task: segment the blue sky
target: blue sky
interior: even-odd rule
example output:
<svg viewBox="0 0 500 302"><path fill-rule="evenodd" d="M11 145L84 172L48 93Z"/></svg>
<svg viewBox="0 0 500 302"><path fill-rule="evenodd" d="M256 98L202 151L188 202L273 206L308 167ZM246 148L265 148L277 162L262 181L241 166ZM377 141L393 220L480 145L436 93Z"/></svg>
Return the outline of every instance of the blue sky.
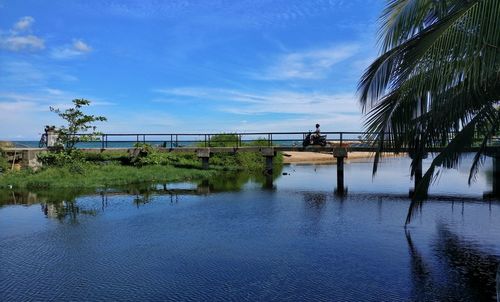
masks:
<svg viewBox="0 0 500 302"><path fill-rule="evenodd" d="M0 139L37 139L45 124L59 125L63 122L48 110L49 106L67 108L73 98L87 98L93 102L89 112L108 117L108 123L99 124L99 130L112 133L129 132L169 133L174 132L200 132L307 131L319 121L323 131L362 130L362 114L356 98L356 85L361 74L378 53L376 42L377 20L384 4L382 0L199 0L130 0L76 1L0 0Z"/></svg>

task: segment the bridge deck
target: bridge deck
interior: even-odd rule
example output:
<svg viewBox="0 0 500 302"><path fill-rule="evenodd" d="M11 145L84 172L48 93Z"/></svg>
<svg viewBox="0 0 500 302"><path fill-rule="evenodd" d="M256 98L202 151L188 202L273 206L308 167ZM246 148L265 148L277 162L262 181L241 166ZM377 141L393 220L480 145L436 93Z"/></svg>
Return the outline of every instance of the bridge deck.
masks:
<svg viewBox="0 0 500 302"><path fill-rule="evenodd" d="M261 152L264 150L271 150L278 152L294 151L297 152L322 152L331 153L339 149L344 149L348 152L375 152L379 149L377 147L363 146L352 146L347 145L343 146L327 146L323 147L319 146L310 146L306 147L292 146L273 146L269 147L261 146L220 147L177 147L171 148L157 147L156 149L161 152L183 152L190 153L205 150L211 153L225 153L248 152ZM137 148L131 147L129 148L79 148L79 150L86 152L104 152L109 151L122 152L126 152ZM48 148L6 148L2 150L11 156L13 153L21 154L25 151L32 151L37 152L48 151ZM408 152L413 151L409 148L384 148L383 152L393 153L398 152ZM436 147L432 148L427 148L427 151L433 153L442 151L445 147ZM471 147L465 149L465 152L476 152L480 151L480 147ZM500 150L500 147L486 147L486 152L496 152Z"/></svg>

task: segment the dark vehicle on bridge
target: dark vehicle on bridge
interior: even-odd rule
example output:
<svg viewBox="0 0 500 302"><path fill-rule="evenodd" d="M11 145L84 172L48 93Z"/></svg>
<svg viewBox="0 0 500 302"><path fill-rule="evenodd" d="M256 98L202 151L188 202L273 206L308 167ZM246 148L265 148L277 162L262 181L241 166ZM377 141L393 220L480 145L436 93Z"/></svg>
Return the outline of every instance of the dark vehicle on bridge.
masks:
<svg viewBox="0 0 500 302"><path fill-rule="evenodd" d="M327 145L326 137L328 137L326 135L322 135L318 136L314 135L310 130L308 134L304 139L302 144L304 148L310 145L318 145L323 146L323 147Z"/></svg>

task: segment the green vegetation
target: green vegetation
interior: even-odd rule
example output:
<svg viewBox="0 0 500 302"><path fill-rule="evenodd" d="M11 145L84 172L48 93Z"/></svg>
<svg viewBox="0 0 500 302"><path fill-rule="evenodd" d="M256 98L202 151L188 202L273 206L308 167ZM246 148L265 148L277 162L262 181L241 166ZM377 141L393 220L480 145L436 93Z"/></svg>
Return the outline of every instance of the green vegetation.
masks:
<svg viewBox="0 0 500 302"><path fill-rule="evenodd" d="M481 151L476 154L469 176L469 183L473 180L484 157L485 147L489 140L500 131L500 112L497 105L500 98L500 29L500 0L447 0L443 1L425 0L414 1L400 0L389 0L382 16L381 37L382 55L367 69L360 82L361 103L368 111L365 129L374 132L379 146L391 145L397 148L407 146L415 149L412 166L413 176L419 161L425 156L427 147L444 146L444 150L437 155L417 187L407 217L407 224L411 219L412 215L427 195L430 184L439 173L439 168L456 167L464 150L480 141ZM378 153L373 167L375 174L378 160Z"/></svg>
<svg viewBox="0 0 500 302"><path fill-rule="evenodd" d="M210 170L202 170L201 162L195 153L177 153L163 152L147 144L138 144L132 153L112 151L108 151L97 153L83 152L77 149L56 150L39 154L39 159L43 164L43 168L38 171L33 171L26 169L16 172L9 172L0 177L0 188L12 186L17 189L25 189L70 188L74 187L89 188L107 187L150 182L167 182L188 180L193 181L202 181L212 176L226 172L246 171L246 174L261 175L264 167L264 158L259 152L244 152L233 154L213 154L210 159ZM218 146L230 144L229 139L233 136L224 134L216 137L213 143ZM282 155L278 154L275 161L277 166L282 165ZM258 141L247 145L262 145L264 141Z"/></svg>
<svg viewBox="0 0 500 302"><path fill-rule="evenodd" d="M0 149L0 174L5 172L8 171L9 167L9 164L5 155L1 148Z"/></svg>
<svg viewBox="0 0 500 302"><path fill-rule="evenodd" d="M132 184L184 181L203 181L216 174L225 171L235 171L262 172L264 165L264 158L259 152L244 152L233 154L213 154L210 159L211 170L202 170L200 160L195 153L177 153L163 152L147 144L137 144L131 153L107 151L98 153L84 152L74 147L76 143L95 137L97 128L91 124L98 121L106 121L106 117L83 114L82 108L91 104L85 99L73 99L74 107L63 111L51 107L50 110L58 115L67 122L66 126L60 127L58 141L61 147L39 154L38 158L43 165L40 170L34 171L26 169L16 172L7 170L7 161L0 151L0 188L11 188L27 190L42 190L50 188L102 188L121 186ZM221 147L241 145L236 134L220 134L212 137L210 146ZM264 139L243 145L250 146L264 146L268 144ZM276 165L282 164L281 155L277 155ZM87 135L76 135L92 131Z"/></svg>
<svg viewBox="0 0 500 302"><path fill-rule="evenodd" d="M10 185L18 189L27 189L31 190L35 189L60 188L93 188L117 186L137 183L152 182L171 182L200 179L209 177L215 174L215 171L195 169L178 168L171 166L149 166L141 167L125 166L111 163L102 165L87 163L82 163L59 167L55 166L42 169L36 172L29 170L23 170L18 172L8 173L0 177L0 188L4 188Z"/></svg>
<svg viewBox="0 0 500 302"><path fill-rule="evenodd" d="M65 126L61 126L58 130L58 143L63 146L68 150L72 150L77 143L82 141L95 140L95 136L99 133L96 132L96 126L92 125L95 122L102 122L107 120L105 117L101 116L88 115L83 112L82 107L90 105L90 101L83 99L74 99L73 101L74 107L67 109L63 111L50 107L50 110L66 121L67 125ZM86 135L78 135L76 134L87 133L90 129L92 132Z"/></svg>

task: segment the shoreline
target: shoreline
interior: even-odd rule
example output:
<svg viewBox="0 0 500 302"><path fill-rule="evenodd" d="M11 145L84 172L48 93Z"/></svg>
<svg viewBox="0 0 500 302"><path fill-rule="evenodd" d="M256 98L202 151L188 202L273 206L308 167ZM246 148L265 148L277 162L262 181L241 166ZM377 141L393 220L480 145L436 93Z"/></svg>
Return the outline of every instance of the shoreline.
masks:
<svg viewBox="0 0 500 302"><path fill-rule="evenodd" d="M336 163L336 160L331 153L305 152L288 151L283 153L283 164L331 164ZM348 152L347 162L352 161L373 160L375 153L371 152ZM405 155L404 153L398 154L386 153L388 154L382 154L382 157L400 157Z"/></svg>

